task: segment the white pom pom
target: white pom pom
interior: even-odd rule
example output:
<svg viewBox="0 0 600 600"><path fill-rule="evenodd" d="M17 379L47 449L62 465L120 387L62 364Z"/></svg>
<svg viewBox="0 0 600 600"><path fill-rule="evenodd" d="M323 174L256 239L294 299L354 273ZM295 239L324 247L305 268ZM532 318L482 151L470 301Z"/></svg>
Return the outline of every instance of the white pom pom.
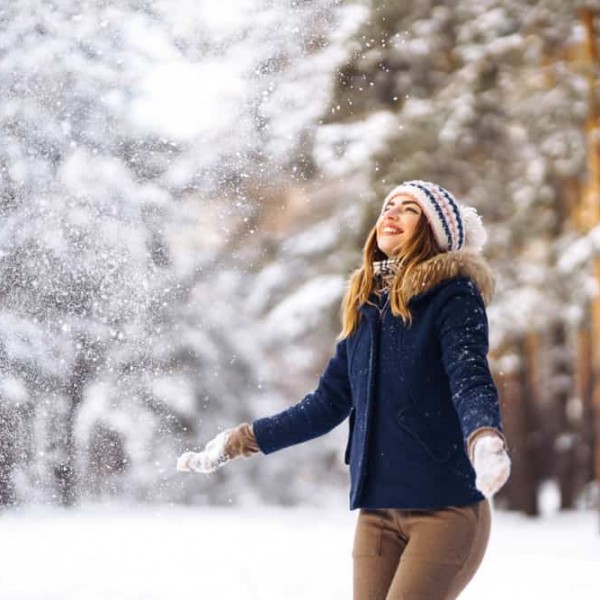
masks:
<svg viewBox="0 0 600 600"><path fill-rule="evenodd" d="M465 229L465 241L463 247L463 249L475 252L481 252L487 240L487 234L480 216L477 212L475 208L467 206L460 206L461 215Z"/></svg>

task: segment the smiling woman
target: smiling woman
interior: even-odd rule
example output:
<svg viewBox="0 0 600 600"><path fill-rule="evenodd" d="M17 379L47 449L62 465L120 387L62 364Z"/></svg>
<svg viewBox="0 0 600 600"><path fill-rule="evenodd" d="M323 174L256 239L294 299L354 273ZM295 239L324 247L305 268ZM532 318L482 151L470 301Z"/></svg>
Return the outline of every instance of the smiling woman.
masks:
<svg viewBox="0 0 600 600"><path fill-rule="evenodd" d="M475 574L486 551L491 525L489 498L507 481L510 471L496 389L487 363L488 333L486 310L494 286L490 269L479 254L487 236L476 210L459 204L447 190L431 182L408 181L393 189L383 201L382 209L364 244L362 265L350 277L342 307L342 328L336 347L316 390L285 411L221 433L200 453L186 452L178 460L179 471L212 472L235 457L269 453L321 436L349 417L349 435L344 459L350 469L350 508L359 510L353 550L355 600L393 600L410 597L428 600L454 600Z"/></svg>
<svg viewBox="0 0 600 600"><path fill-rule="evenodd" d="M376 223L377 237L377 243L380 250L389 256L401 251L402 246L407 240L412 238L421 220L422 210L419 205L410 194L403 193L391 197L385 205Z"/></svg>

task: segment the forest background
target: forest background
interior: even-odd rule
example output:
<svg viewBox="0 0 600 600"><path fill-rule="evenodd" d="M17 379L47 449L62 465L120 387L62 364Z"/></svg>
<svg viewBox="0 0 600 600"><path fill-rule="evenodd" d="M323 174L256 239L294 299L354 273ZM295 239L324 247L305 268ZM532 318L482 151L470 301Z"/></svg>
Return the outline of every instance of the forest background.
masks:
<svg viewBox="0 0 600 600"><path fill-rule="evenodd" d="M401 180L436 180L482 213L490 236L485 253L496 274L496 296L490 307L491 363L498 386L513 465L512 478L496 499L497 507L538 516L541 490L553 485L562 509L598 507L600 471L600 313L599 302L600 194L598 16L600 2L565 0L346 1L208 0L21 0L0 5L0 505L51 504L70 506L89 500L203 504L319 504L348 485L342 458L347 424L299 449L233 463L210 478L176 474L175 459L184 449L198 449L221 429L281 410L313 390L332 351L340 325L339 307L348 275L361 263L361 248L386 192Z"/></svg>

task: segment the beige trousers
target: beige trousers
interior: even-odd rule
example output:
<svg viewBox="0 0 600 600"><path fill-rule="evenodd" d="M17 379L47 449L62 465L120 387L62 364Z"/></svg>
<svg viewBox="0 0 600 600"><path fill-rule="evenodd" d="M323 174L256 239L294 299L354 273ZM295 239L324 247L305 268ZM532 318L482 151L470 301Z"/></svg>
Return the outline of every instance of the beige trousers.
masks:
<svg viewBox="0 0 600 600"><path fill-rule="evenodd" d="M360 509L357 524L352 554L354 565L354 600L454 600L473 577L481 563L487 547L491 525L491 511L488 499L477 503L462 507L448 507L436 510Z"/></svg>

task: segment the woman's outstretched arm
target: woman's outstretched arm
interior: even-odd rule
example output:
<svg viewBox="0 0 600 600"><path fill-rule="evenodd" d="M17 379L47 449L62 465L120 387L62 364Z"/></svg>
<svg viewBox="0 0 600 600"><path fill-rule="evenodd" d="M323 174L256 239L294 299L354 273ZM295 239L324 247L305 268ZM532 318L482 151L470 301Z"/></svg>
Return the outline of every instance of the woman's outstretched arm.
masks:
<svg viewBox="0 0 600 600"><path fill-rule="evenodd" d="M337 342L335 351L319 381L317 388L293 406L273 416L259 419L252 424L253 431L261 451L266 454L313 439L330 431L348 416L352 403L345 340Z"/></svg>
<svg viewBox="0 0 600 600"><path fill-rule="evenodd" d="M319 381L317 388L293 406L275 415L259 419L250 424L243 423L234 428L222 432L207 444L201 453L187 452L178 459L177 468L181 471L189 471L212 472L230 460L243 456L247 457L260 451L266 454L315 438L328 432L344 420L349 414L352 403L345 340L337 342L335 351Z"/></svg>
<svg viewBox="0 0 600 600"><path fill-rule="evenodd" d="M484 303L480 294L472 282L462 282L449 289L438 314L437 325L443 363L449 379L452 399L461 423L467 453L474 467L476 475L476 486L487 496L493 495L507 480L510 474L510 459L507 453L507 444L503 431L497 390L491 375L487 358L488 348L488 323Z"/></svg>

